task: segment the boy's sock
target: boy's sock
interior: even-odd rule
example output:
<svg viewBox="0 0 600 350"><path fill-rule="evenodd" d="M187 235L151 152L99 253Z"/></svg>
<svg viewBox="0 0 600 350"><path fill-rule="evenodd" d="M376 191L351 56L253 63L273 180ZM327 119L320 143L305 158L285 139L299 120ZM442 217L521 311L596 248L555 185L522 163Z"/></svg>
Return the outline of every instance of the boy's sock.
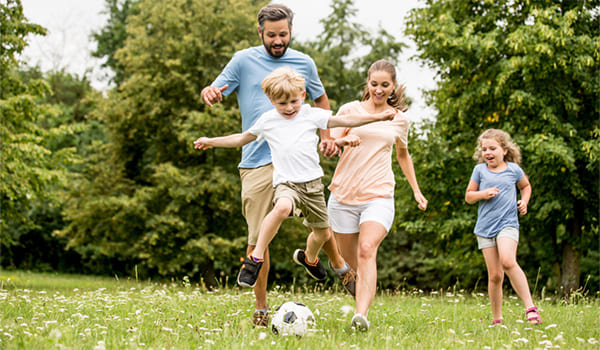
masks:
<svg viewBox="0 0 600 350"><path fill-rule="evenodd" d="M338 269L339 268L334 268L332 264L331 266L332 270L338 275L342 275L344 274L350 270L350 266L345 262L343 267Z"/></svg>
<svg viewBox="0 0 600 350"><path fill-rule="evenodd" d="M254 257L251 253L250 256L250 258L255 262L263 262L264 260L264 258L258 258Z"/></svg>

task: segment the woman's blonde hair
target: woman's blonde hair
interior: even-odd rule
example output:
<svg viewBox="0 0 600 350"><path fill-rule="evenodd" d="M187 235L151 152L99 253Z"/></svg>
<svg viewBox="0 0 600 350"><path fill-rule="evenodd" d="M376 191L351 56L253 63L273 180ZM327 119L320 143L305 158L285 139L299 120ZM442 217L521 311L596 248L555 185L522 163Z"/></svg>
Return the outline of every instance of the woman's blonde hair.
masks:
<svg viewBox="0 0 600 350"><path fill-rule="evenodd" d="M506 132L502 130L498 129L487 129L478 137L478 141L477 145L476 150L473 157L478 163L483 163L484 161L482 154L482 145L483 139L493 139L497 141L500 145L502 149L507 151L506 155L505 155L503 160L515 163L520 165L521 155L520 150L517 144L513 142L510 135Z"/></svg>
<svg viewBox="0 0 600 350"><path fill-rule="evenodd" d="M289 67L282 67L274 70L262 81L261 86L265 94L272 100L278 100L283 98L287 99L291 97L294 97L302 93L305 89L305 81L302 75Z"/></svg>
<svg viewBox="0 0 600 350"><path fill-rule="evenodd" d="M387 101L388 105L389 105L403 112L404 112L408 109L408 105L406 103L404 94L405 90L405 85L394 86L394 89L389 97ZM368 72L367 82L373 72L382 71L389 73L395 85L396 81L396 70L393 64L388 61L382 59L373 63L370 67ZM367 101L370 97L368 84L363 91L362 97L362 101Z"/></svg>

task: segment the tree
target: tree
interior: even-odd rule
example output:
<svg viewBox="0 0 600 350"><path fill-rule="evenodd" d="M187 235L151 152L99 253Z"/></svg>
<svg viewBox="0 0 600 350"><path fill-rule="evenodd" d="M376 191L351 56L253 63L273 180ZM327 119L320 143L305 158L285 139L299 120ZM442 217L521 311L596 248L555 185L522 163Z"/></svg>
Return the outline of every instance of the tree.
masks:
<svg viewBox="0 0 600 350"><path fill-rule="evenodd" d="M428 137L432 146L419 151L418 157L423 157L418 172L426 176L429 196L444 199L431 203L432 214L427 220L417 220L410 226L426 231L440 255L440 247L450 248L451 255L471 249L472 241L464 238L470 234L475 218L475 208L465 205L463 197L473 164L470 160L478 134L488 128L500 128L510 133L522 148L524 168L532 183L533 193L529 214L521 220L523 241L520 245L520 260L531 275L537 273L537 264L549 287L561 287L565 293L578 288L582 280L580 272L582 258L587 267L585 272L597 281L598 261L598 139L599 93L598 68L600 60L599 1L530 1L518 0L484 1L428 0L427 7L411 11L406 32L413 37L421 52L420 57L438 71L438 88L429 94L429 100L439 111L437 121L430 126Z"/></svg>
<svg viewBox="0 0 600 350"><path fill-rule="evenodd" d="M239 161L239 150L223 149L200 152L194 150L192 142L201 132L216 135L239 131L239 118L234 98L230 98L215 108L209 109L200 101L200 89L210 83L237 50L259 42L256 33L255 15L264 2L248 1L178 1L141 1L136 4L137 13L127 16L127 34L123 47L114 53L116 63L122 70L124 80L118 89L113 90L93 114L106 125L109 143L99 145L96 153L86 160L86 166L70 197L65 213L68 226L60 233L69 239L69 246L96 261L111 260L123 261L129 267L138 264L163 275L185 274L203 276L207 284L214 284L217 271L229 272L245 244L245 224L240 214L239 183L236 166Z"/></svg>
<svg viewBox="0 0 600 350"><path fill-rule="evenodd" d="M138 13L137 7L138 0L105 0L106 13L109 15L108 23L98 31L93 33L92 37L97 43L97 48L92 54L93 57L102 58L107 58L101 67L110 68L115 75L111 80L118 86L124 80L123 71L124 67L119 62L115 56L116 51L124 46L127 35L127 19L132 16Z"/></svg>
<svg viewBox="0 0 600 350"><path fill-rule="evenodd" d="M48 85L38 79L23 82L19 76L18 71L20 64L18 57L26 45L26 36L30 34L45 35L45 29L38 25L26 22L21 2L10 0L0 5L0 26L2 41L0 48L0 108L2 119L0 127L0 197L1 205L0 240L3 248L9 248L18 241L23 229L35 228L35 224L29 214L37 200L52 200L54 195L50 188L64 184L66 177L66 167L74 160L72 148L63 148L54 152L48 146L57 139L74 132L71 128L60 126L45 128L39 126L38 122L55 112L39 104L39 100L48 92Z"/></svg>

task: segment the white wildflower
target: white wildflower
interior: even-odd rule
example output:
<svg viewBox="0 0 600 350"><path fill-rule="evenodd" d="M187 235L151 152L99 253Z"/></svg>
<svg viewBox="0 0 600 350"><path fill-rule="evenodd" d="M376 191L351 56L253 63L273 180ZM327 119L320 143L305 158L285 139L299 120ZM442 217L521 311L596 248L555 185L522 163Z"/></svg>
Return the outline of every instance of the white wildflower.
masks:
<svg viewBox="0 0 600 350"><path fill-rule="evenodd" d="M354 308L352 306L348 305L343 305L341 308L341 310L344 315L345 316L352 312L353 312Z"/></svg>
<svg viewBox="0 0 600 350"><path fill-rule="evenodd" d="M551 324L547 326L545 328L547 331L548 329L557 327L557 325L555 324Z"/></svg>
<svg viewBox="0 0 600 350"><path fill-rule="evenodd" d="M265 332L260 332L258 338L259 340L263 340L266 339L267 335Z"/></svg>

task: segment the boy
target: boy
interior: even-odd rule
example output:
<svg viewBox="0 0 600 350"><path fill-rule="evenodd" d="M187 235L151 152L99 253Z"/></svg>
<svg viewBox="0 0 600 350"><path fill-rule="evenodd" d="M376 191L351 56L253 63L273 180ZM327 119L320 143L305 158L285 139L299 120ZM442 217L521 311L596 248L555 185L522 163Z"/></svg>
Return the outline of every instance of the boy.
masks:
<svg viewBox="0 0 600 350"><path fill-rule="evenodd" d="M238 285L246 287L254 287L264 259L264 252L276 234L283 220L291 215L304 215L304 224L312 230L307 239L306 250L296 250L294 257L295 262L303 266L312 278L319 280L326 278L326 272L318 258L318 254L322 246L329 238L329 224L321 179L324 174L319 163L317 130L338 127L356 127L372 122L393 119L395 113L391 109L379 114L365 115L346 115L342 117L332 116L330 111L302 104L306 95L304 79L300 73L286 67L275 70L263 80L261 87L275 108L263 114L251 128L242 133L213 138L201 137L194 142L195 148L204 150L213 147L241 147L253 141L265 139L271 150L274 168L273 183L275 190L273 210L263 219L255 249L245 259L237 279ZM360 140L336 140L338 147L359 145Z"/></svg>

